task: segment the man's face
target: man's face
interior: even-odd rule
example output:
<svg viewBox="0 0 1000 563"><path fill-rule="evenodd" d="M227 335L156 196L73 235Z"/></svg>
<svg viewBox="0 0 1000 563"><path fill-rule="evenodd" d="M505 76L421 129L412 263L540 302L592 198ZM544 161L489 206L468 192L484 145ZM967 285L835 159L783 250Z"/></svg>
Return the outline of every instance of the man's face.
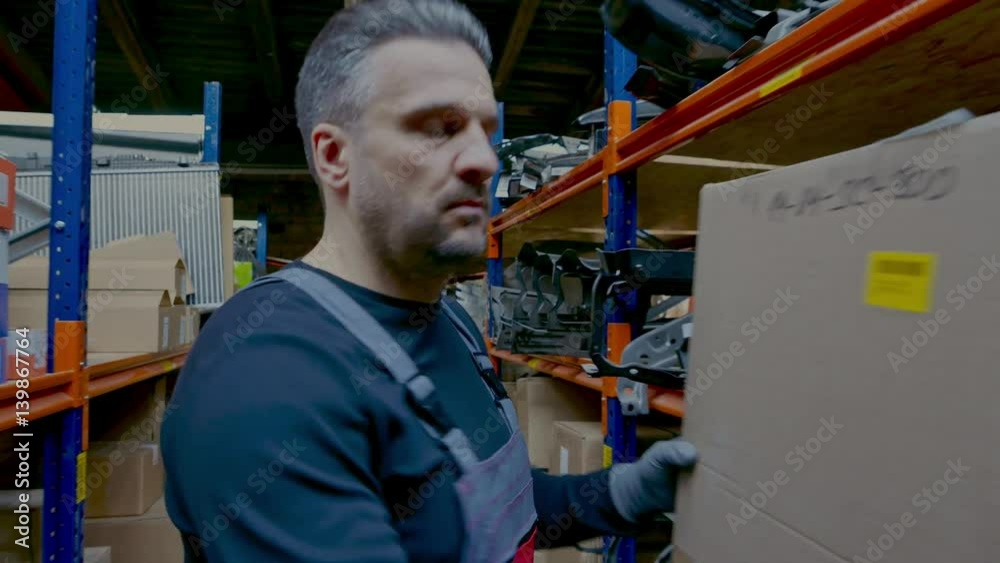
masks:
<svg viewBox="0 0 1000 563"><path fill-rule="evenodd" d="M461 271L474 264L481 267L485 247L489 200L487 184L499 165L489 137L497 127L496 105L488 71L475 51L462 43L410 39L393 41L377 48L371 55L365 72L371 73L375 85L369 106L359 121L350 158L348 203L371 250L399 267L435 271Z"/></svg>

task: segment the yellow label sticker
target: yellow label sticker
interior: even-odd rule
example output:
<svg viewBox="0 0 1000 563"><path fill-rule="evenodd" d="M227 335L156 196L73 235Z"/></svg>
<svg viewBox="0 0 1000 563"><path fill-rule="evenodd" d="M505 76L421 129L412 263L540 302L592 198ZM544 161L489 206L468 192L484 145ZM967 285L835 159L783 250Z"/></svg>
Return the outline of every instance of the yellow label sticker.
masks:
<svg viewBox="0 0 1000 563"><path fill-rule="evenodd" d="M86 451L79 453L76 459L77 471L77 482L76 487L77 499L77 503L83 502L86 497Z"/></svg>
<svg viewBox="0 0 1000 563"><path fill-rule="evenodd" d="M606 468L612 466L613 458L613 451L611 447L607 445L603 445L603 466Z"/></svg>
<svg viewBox="0 0 1000 563"><path fill-rule="evenodd" d="M763 98L783 87L801 78L803 71L803 65L799 65L788 71L780 75L768 82L759 89L759 97Z"/></svg>
<svg viewBox="0 0 1000 563"><path fill-rule="evenodd" d="M922 253L886 252L872 252L869 256L866 284L865 301L867 305L920 313L927 313L931 309L936 259L935 255Z"/></svg>

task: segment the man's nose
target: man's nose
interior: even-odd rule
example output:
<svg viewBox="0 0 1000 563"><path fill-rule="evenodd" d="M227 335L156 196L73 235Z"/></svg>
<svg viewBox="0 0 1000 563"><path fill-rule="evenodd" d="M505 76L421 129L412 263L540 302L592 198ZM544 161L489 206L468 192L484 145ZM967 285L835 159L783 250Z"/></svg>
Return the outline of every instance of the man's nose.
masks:
<svg viewBox="0 0 1000 563"><path fill-rule="evenodd" d="M496 172L499 166L499 162L489 136L480 126L469 127L468 135L463 148L456 162L457 172L460 178L468 184L479 185L489 180Z"/></svg>

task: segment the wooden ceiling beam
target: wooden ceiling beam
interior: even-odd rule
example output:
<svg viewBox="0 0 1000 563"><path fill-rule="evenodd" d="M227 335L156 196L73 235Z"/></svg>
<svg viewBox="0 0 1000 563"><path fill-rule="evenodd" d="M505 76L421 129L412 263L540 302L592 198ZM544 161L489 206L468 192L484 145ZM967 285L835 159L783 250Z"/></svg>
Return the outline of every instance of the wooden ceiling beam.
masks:
<svg viewBox="0 0 1000 563"><path fill-rule="evenodd" d="M22 112L31 110L28 105L17 91L12 85L8 84L2 75L0 75L0 111L15 111Z"/></svg>
<svg viewBox="0 0 1000 563"><path fill-rule="evenodd" d="M248 14L248 20L255 47L258 66L261 72L266 95L272 105L278 105L282 102L284 94L284 83L275 31L273 14L270 0L248 0L247 4Z"/></svg>
<svg viewBox="0 0 1000 563"><path fill-rule="evenodd" d="M560 94L550 91L523 91L519 90L509 92L504 98L505 103L516 104L521 104L525 103L539 105L549 104L554 105L561 105L570 104L573 100L572 96Z"/></svg>
<svg viewBox="0 0 1000 563"><path fill-rule="evenodd" d="M541 0L522 0L520 3L506 40L503 53L496 70L493 83L495 94L499 99L510 80L513 70L522 50L539 7Z"/></svg>
<svg viewBox="0 0 1000 563"><path fill-rule="evenodd" d="M554 74L578 76L590 76L593 72L587 68L570 64L547 61L533 61L531 62L526 62L521 66L525 70Z"/></svg>
<svg viewBox="0 0 1000 563"><path fill-rule="evenodd" d="M175 98L166 77L167 73L161 68L153 50L142 34L137 22L127 4L128 0L99 0L99 18L109 29L122 52L138 84L147 90L151 106L157 110L168 110L174 103Z"/></svg>
<svg viewBox="0 0 1000 563"><path fill-rule="evenodd" d="M504 112L504 117L516 117L541 118L550 115L550 111L547 107L538 106L517 104L507 105L505 103Z"/></svg>
<svg viewBox="0 0 1000 563"><path fill-rule="evenodd" d="M42 66L32 57L28 48L29 40L12 31L0 20L0 69L6 69L4 73L13 83L9 86L19 93L19 98L29 98L24 101L30 105L35 105L47 112L51 110L51 83Z"/></svg>

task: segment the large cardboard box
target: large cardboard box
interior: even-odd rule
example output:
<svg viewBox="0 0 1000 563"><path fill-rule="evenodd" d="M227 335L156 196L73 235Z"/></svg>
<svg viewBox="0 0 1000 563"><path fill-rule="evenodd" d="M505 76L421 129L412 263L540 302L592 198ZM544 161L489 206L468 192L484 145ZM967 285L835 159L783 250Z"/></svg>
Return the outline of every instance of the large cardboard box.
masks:
<svg viewBox="0 0 1000 563"><path fill-rule="evenodd" d="M235 290L234 271L234 233L233 229L234 213L234 204L233 197L229 195L224 195L220 197L220 224L222 248L222 258L224 289L224 297L227 301L233 294Z"/></svg>
<svg viewBox="0 0 1000 563"><path fill-rule="evenodd" d="M163 494L164 482L164 470L158 445L131 440L123 442L92 442L87 453L85 482L87 495L86 514L87 518L135 516L143 515Z"/></svg>
<svg viewBox="0 0 1000 563"><path fill-rule="evenodd" d="M21 289L12 287L9 291L8 325L10 330L15 330L21 328L30 328L33 335L47 330L47 319L46 315L48 304L48 294L46 289Z"/></svg>
<svg viewBox="0 0 1000 563"><path fill-rule="evenodd" d="M88 294L88 313L87 342L88 352L103 353L150 353L169 349L171 345L172 326L171 303L168 291L145 290L127 291L92 290ZM10 324L12 329L26 327L31 329L32 335L43 335L47 325L48 294L44 289L15 289L11 291Z"/></svg>
<svg viewBox="0 0 1000 563"><path fill-rule="evenodd" d="M517 412L520 426L525 437L529 451L529 458L533 466L548 469L554 434L553 425L556 420L579 421L599 421L601 417L601 396L599 392L581 387L568 382L548 377L530 377L519 379L517 383Z"/></svg>
<svg viewBox="0 0 1000 563"><path fill-rule="evenodd" d="M96 249L90 256L88 271L88 290L92 293L103 291L116 294L121 291L142 290L168 290L171 299L179 298L183 302L187 273L183 261L170 257L160 257L153 256L130 258L119 258L103 257ZM10 265L10 287L14 289L37 290L46 290L49 282L49 256L28 256Z"/></svg>
<svg viewBox="0 0 1000 563"><path fill-rule="evenodd" d="M84 549L84 563L112 563L112 557L111 548L108 546L104 546L100 547L89 547Z"/></svg>
<svg viewBox="0 0 1000 563"><path fill-rule="evenodd" d="M89 298L88 309L88 330L87 347L90 352L118 352L149 353L170 349L170 339L172 327L171 303L168 291L124 291L115 293L109 299Z"/></svg>
<svg viewBox="0 0 1000 563"><path fill-rule="evenodd" d="M604 467L605 448L602 423L593 421L555 421L553 429L553 446L549 463L550 473L559 474L583 474L598 471ZM602 538L595 538L579 543L586 551L571 547L540 550L536 563L601 563L602 555L588 551L602 548ZM677 428L652 426L643 424L637 427L637 451L640 455L656 441L673 439L677 434ZM654 530L638 539L638 562L651 561L667 543L667 537ZM545 545L544 538L539 545Z"/></svg>
<svg viewBox="0 0 1000 563"><path fill-rule="evenodd" d="M173 349L186 344L188 337L188 331L187 326L189 313L188 306L178 298L172 302L169 313L171 326L168 349Z"/></svg>
<svg viewBox="0 0 1000 563"><path fill-rule="evenodd" d="M85 518L84 539L85 546L110 546L116 562L167 563L184 563L184 548L180 534L168 516L164 501L161 497L145 514L139 516L108 518Z"/></svg>
<svg viewBox="0 0 1000 563"><path fill-rule="evenodd" d="M92 260L108 260L126 264L141 263L151 261L161 263L166 262L174 267L173 278L177 288L170 293L172 299L176 296L180 296L185 302L187 297L194 294L194 285L175 234L171 232L163 232L153 235L142 235L125 238L113 241L102 247L91 251Z"/></svg>
<svg viewBox="0 0 1000 563"><path fill-rule="evenodd" d="M694 289L698 318L710 320L694 324L684 434L699 449L699 464L680 484L676 543L693 563L919 563L1000 561L997 433L1000 417L996 344L1000 335L1000 280L997 163L1000 152L1000 115L994 113L959 126L908 138L899 138L748 178L743 186L709 185L701 193L698 259Z"/></svg>

